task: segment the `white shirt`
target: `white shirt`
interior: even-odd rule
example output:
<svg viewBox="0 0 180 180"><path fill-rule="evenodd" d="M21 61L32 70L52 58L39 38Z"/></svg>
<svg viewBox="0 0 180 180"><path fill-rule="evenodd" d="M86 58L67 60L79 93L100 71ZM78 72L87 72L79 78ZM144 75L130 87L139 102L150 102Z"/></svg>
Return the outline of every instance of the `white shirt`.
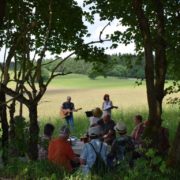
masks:
<svg viewBox="0 0 180 180"><path fill-rule="evenodd" d="M100 118L92 116L92 117L89 118L90 123L90 127L91 126L95 124L97 124L97 123L100 119Z"/></svg>
<svg viewBox="0 0 180 180"><path fill-rule="evenodd" d="M112 101L104 101L102 107L103 111L109 113L111 116L111 107L113 106Z"/></svg>

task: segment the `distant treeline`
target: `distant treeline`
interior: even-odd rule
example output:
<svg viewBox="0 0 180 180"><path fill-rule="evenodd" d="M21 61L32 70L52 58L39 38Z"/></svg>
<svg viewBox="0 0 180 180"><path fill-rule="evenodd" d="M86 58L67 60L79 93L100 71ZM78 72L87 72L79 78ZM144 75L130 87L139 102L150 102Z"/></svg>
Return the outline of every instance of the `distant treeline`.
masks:
<svg viewBox="0 0 180 180"><path fill-rule="evenodd" d="M99 62L95 64L96 63L85 62L84 60L73 58L71 58L65 61L57 70L57 72L62 72L62 71L66 73L70 72L72 73L88 75L90 79L91 78L94 79L99 76L105 76L103 77L112 76L122 78L144 78L144 63L143 59L131 54L125 54L123 55L116 55L108 56L107 60L103 63ZM55 67L58 62L48 63L48 62L52 60L45 60L45 62L49 64L43 67L44 71L50 71Z"/></svg>
<svg viewBox="0 0 180 180"><path fill-rule="evenodd" d="M94 63L84 61L84 60L73 58L68 59L64 62L62 64L56 71L58 74L59 72L70 73L81 74L88 75L89 78L94 79L99 76L105 76L103 77L112 76L122 78L136 78L143 79L145 78L144 69L144 59L145 58L130 54L121 54L117 55L114 55L108 56L106 61L102 62ZM52 61L51 59L47 59L43 61L45 65L42 66L42 72L44 81L48 78L49 74L54 68L61 59L58 60L53 62ZM14 66L14 65L13 61L10 66L12 70ZM172 77L168 77L166 78L170 78Z"/></svg>

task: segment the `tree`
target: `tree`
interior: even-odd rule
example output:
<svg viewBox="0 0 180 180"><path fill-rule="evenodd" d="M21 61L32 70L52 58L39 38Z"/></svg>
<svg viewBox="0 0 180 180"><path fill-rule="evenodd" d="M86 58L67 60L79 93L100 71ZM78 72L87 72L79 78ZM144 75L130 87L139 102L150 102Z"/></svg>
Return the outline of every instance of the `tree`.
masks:
<svg viewBox="0 0 180 180"><path fill-rule="evenodd" d="M99 58L104 58L103 51L99 48L89 46L94 43L101 42L101 39L95 42L91 42L87 44L84 44L83 38L87 33L87 29L82 21L83 11L77 4L75 1L71 0L63 1L65 0L46 0L32 1L20 0L16 2L9 0L6 5L6 15L4 20L5 24L1 27L2 35L0 33L1 47L5 46L7 54L1 67L0 97L4 97L0 100L0 105L4 107L1 114L2 126L4 123L3 132L4 142L8 143L8 125L6 111L7 102L6 99L6 95L12 96L12 100L16 100L28 107L29 113L30 126L29 129L29 146L28 153L30 158L34 160L37 159L37 147L39 129L37 115L38 115L37 108L40 100L46 91L47 87L53 78L59 75L66 75L62 72L57 73L56 71L61 64L70 57L75 54L88 60ZM49 51L53 54L59 54L62 52L71 51L67 57L61 60L58 58L51 62L45 63L43 60L46 51ZM51 72L47 80L44 82L42 67L57 61L58 62ZM13 57L14 59L13 76L10 76L9 70ZM9 82L12 81L15 83L15 88L9 87ZM33 57L31 57L31 53L35 53Z"/></svg>
<svg viewBox="0 0 180 180"><path fill-rule="evenodd" d="M152 145L154 146L158 145L157 138L158 131L162 121L161 117L162 111L162 103L163 99L166 94L165 86L165 81L167 70L170 64L176 65L174 64L178 61L172 55L177 53L180 45L178 37L178 32L179 24L178 20L179 14L179 8L178 10L179 1L175 0L171 1L155 0L150 1L136 0L128 1L120 0L107 0L103 1L99 0L85 0L85 4L89 6L93 13L99 13L102 20L109 19L107 20L111 21L116 18L122 25L127 27L125 32L117 31L111 36L112 40L116 43L114 46L119 42L127 44L131 42L134 42L136 46L136 51L140 54L144 53L145 59L145 73L149 114L150 126L146 130L146 134L152 141Z"/></svg>

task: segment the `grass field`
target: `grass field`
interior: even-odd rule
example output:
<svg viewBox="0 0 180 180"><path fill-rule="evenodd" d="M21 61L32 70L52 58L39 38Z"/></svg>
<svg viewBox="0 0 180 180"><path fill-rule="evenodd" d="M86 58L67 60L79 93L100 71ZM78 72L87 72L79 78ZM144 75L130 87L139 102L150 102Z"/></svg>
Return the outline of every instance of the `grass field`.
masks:
<svg viewBox="0 0 180 180"><path fill-rule="evenodd" d="M115 121L123 120L127 124L128 135L132 130L134 124L132 120L135 114L141 114L145 120L147 117L147 105L145 84L138 86L135 84L135 80L131 79L121 79L109 77L105 79L100 77L95 80L90 80L87 76L79 75L67 75L69 76L58 77L52 82L43 98L39 104L38 111L38 119L40 124L41 134L42 134L43 127L46 122L50 122L55 125L55 131L54 136L58 136L59 127L66 122L59 117L59 110L60 106L66 99L66 97L70 95L77 108L82 106L83 110L76 113L74 113L75 121L75 130L71 133L78 137L86 133L89 123L84 113L86 110L90 110L95 107L101 107L103 100L103 95L106 93L110 94L111 99L115 105L119 106L118 110L113 110L112 116ZM66 175L63 171L50 166L47 162L40 161L34 162L20 162L16 161L3 169L0 168L0 174L7 178L17 177L14 179L36 179L51 179L87 179L76 174L72 176ZM108 172L103 180L115 179L126 179L130 180L135 179L146 179L145 177L153 177L147 179L160 179L160 178L154 178L154 171L152 174L151 165L149 169L147 160L143 165L141 161L139 167L130 173L131 169L127 168L125 165L115 171ZM177 125L180 119L180 113L178 107L167 105L164 100L163 116L162 114L163 121L163 125L169 129L170 135L170 141L172 142L176 131ZM24 108L24 113L26 117L28 116L27 112ZM164 174L161 179L164 179ZM97 180L102 178L98 177ZM93 177L88 179L94 179Z"/></svg>
<svg viewBox="0 0 180 180"><path fill-rule="evenodd" d="M95 107L101 107L103 100L103 95L106 93L110 94L110 97L113 102L113 104L118 106L119 108L117 112L126 110L130 109L137 112L142 110L147 110L147 105L146 90L145 85L137 86L134 79L122 79L110 77L106 78L100 77L94 80L89 79L87 76L81 75L76 75L72 74L74 75L69 75L57 78L53 80L43 98L39 104L39 108L38 111L40 119L46 117L52 118L59 116L59 109L61 105L66 99L67 96L71 96L72 100L75 104L76 108L81 107L84 109L75 114L79 115L82 114L87 110L90 110Z"/></svg>
<svg viewBox="0 0 180 180"><path fill-rule="evenodd" d="M89 79L87 76L81 75L72 74L65 76L59 77L53 80L48 89L46 93L43 97L39 104L38 109L38 118L41 128L44 123L50 121L58 127L65 121L59 118L59 111L61 104L65 101L67 96L71 96L72 100L75 104L76 108L82 107L83 109L81 111L74 113L75 121L77 129L74 133L78 136L83 133L84 133L88 126L88 122L84 112L92 109L96 107L101 107L103 100L103 95L106 93L110 94L110 98L114 102L112 103L120 108L113 110L113 119L117 121L122 120L127 122L129 132L131 131L133 126L132 119L135 114L142 114L144 119L147 119L147 107L146 89L144 81L141 86L137 86L134 79L122 79L111 77L106 78L100 77L94 80ZM172 131L170 136L171 140L174 135L177 124L180 117L179 109L174 106L166 105L166 98L164 101L163 116L164 122L162 123ZM28 114L27 109L24 108L24 114L27 118Z"/></svg>
<svg viewBox="0 0 180 180"><path fill-rule="evenodd" d="M95 107L101 107L103 100L103 95L106 93L110 94L110 97L113 102L113 104L119 107L117 110L113 110L113 119L117 121L122 120L127 123L129 132L131 131L133 126L132 119L135 114L142 114L145 120L147 117L147 108L146 91L145 84L137 86L134 79L121 79L110 77L106 78L100 77L95 80L90 80L87 76L81 75L75 75L74 74L56 78L50 85L46 93L43 98L39 104L38 115L40 124L44 124L44 122L50 121L56 124L56 127L65 122L59 118L59 109L61 105L66 99L66 97L70 95L72 98L72 100L75 104L76 108L82 107L82 110L74 114L76 127L75 135L80 136L80 134L84 133L88 126L88 122L85 116L84 112L92 109ZM178 119L180 119L180 114L178 110L175 106L166 105L166 99L164 103L163 116L164 121L163 124L170 129L173 133L170 134L171 140L174 135L176 127L177 127Z"/></svg>

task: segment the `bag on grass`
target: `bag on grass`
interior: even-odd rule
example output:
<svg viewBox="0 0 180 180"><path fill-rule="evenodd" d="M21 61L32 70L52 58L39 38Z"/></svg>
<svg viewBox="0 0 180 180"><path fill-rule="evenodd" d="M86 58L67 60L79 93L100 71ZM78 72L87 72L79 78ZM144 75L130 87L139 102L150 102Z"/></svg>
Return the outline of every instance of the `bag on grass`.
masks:
<svg viewBox="0 0 180 180"><path fill-rule="evenodd" d="M93 165L91 169L91 173L94 174L99 175L103 175L106 171L107 173L108 168L101 155L101 151L103 143L101 143L100 151L98 153L95 149L94 146L90 143L89 143L93 149L96 155L96 159L94 164Z"/></svg>

